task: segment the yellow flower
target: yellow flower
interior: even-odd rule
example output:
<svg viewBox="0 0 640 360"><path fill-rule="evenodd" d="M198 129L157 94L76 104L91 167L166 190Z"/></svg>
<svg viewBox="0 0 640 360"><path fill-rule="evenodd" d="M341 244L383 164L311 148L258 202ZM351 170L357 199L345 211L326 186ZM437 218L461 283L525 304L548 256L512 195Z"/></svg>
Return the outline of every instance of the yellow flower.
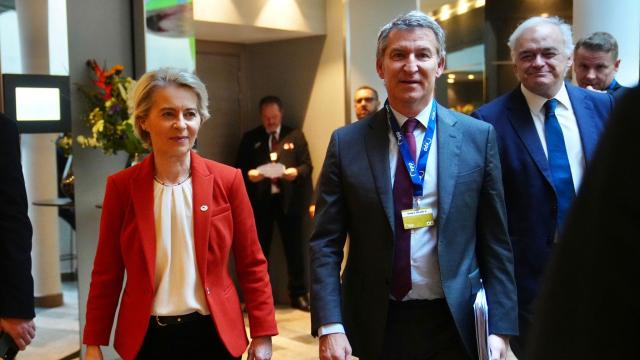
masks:
<svg viewBox="0 0 640 360"><path fill-rule="evenodd" d="M100 119L100 120L96 122L94 126L92 128L92 133L95 134L96 134L103 131L104 127L104 120Z"/></svg>
<svg viewBox="0 0 640 360"><path fill-rule="evenodd" d="M91 124L94 124L99 121L103 120L103 114L100 108L96 107L89 115L89 119Z"/></svg>

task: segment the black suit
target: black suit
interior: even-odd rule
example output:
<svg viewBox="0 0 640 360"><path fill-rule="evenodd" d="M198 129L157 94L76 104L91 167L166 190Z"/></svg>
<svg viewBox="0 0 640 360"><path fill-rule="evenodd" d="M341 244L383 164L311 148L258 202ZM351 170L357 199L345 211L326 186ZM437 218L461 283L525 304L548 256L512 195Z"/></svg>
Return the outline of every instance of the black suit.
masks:
<svg viewBox="0 0 640 360"><path fill-rule="evenodd" d="M0 178L0 318L13 318L32 319L34 315L33 280L31 274L31 246L32 228L27 212L27 199L20 159L20 151L17 128L15 123L0 113L0 168L4 172Z"/></svg>
<svg viewBox="0 0 640 360"><path fill-rule="evenodd" d="M634 174L633 167L640 155L636 140L640 129L638 101L640 101L640 89L634 88L617 104L591 163L585 175L579 194L567 219L566 228L557 245L545 279L537 308L527 359L627 359L638 358L640 350L636 340L640 337L637 283L640 272L637 262L640 252L640 221L638 176Z"/></svg>
<svg viewBox="0 0 640 360"><path fill-rule="evenodd" d="M289 276L289 294L294 297L306 294L307 290L305 283L304 264L304 253L302 241L302 220L307 211L311 190L311 178L312 166L307 143L303 133L297 129L282 125L279 136L278 162L282 163L287 168L295 167L299 173L294 181L278 180L279 194L272 194L271 188L272 184L268 178L256 183L250 182L246 172L259 166L270 162L269 135L262 125L245 133L241 141L237 158L237 165L242 171L255 216L259 238L263 251L268 259L273 231L273 224L277 221L283 243Z"/></svg>

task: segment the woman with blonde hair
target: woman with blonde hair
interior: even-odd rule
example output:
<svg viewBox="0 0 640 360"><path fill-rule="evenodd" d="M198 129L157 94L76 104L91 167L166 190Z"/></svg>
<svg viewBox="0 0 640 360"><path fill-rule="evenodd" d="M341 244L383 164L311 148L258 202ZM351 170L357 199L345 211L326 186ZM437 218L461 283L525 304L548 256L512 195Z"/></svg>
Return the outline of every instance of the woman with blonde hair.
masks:
<svg viewBox="0 0 640 360"><path fill-rule="evenodd" d="M100 228L100 236L91 279L83 340L87 347L87 359L102 359L100 345L108 345L116 308L120 306L114 344L116 350L123 359L239 359L248 344L238 294L228 271L228 262L233 252L237 277L244 295L252 339L248 359L262 360L271 358L271 337L277 334L271 288L265 260L258 241L252 211L240 170L203 158L191 151L201 124L209 118L207 92L203 83L192 73L165 68L143 74L132 93L132 105L136 131L140 139L153 150L141 163L110 176L107 181ZM127 278L122 297L118 305L125 272Z"/></svg>

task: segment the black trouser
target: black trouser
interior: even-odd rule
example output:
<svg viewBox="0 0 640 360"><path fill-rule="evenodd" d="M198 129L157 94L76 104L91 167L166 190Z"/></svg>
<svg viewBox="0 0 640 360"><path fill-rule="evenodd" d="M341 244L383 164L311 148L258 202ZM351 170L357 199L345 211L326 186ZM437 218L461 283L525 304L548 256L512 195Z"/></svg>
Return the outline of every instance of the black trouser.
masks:
<svg viewBox="0 0 640 360"><path fill-rule="evenodd" d="M271 196L270 204L255 209L256 213L256 223L259 239L264 255L268 260L273 236L274 223L277 223L282 240L287 264L287 268L289 280L288 285L290 297L302 296L308 292L305 283L304 255L302 233L302 226L303 214L299 213L284 213L282 205L282 197L279 193Z"/></svg>
<svg viewBox="0 0 640 360"><path fill-rule="evenodd" d="M386 360L469 360L470 358L462 342L445 299L435 300L412 300L401 302L390 300L388 314L382 358Z"/></svg>
<svg viewBox="0 0 640 360"><path fill-rule="evenodd" d="M210 315L203 315L197 316L194 320L192 314L188 316L192 316L191 320L178 324L168 324L164 326L160 325L154 316L151 317L148 329L141 349L136 358L137 360L158 359L207 359L238 360L241 358L231 356L221 341Z"/></svg>

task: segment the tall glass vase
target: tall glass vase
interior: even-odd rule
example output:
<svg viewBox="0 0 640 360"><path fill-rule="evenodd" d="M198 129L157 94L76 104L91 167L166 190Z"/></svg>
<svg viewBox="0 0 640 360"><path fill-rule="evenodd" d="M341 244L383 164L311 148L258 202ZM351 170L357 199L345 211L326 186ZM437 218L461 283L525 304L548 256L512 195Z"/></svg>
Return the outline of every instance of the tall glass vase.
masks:
<svg viewBox="0 0 640 360"><path fill-rule="evenodd" d="M72 200L74 199L74 189L75 177L73 171L72 163L73 155L69 155L67 159L60 184L60 188L62 193L66 196Z"/></svg>

